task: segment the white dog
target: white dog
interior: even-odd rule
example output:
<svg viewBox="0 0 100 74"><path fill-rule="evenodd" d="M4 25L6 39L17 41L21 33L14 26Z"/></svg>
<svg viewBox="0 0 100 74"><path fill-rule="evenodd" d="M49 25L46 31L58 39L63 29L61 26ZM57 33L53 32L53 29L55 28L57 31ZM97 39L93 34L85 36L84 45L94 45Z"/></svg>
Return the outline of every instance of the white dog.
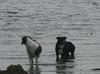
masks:
<svg viewBox="0 0 100 74"><path fill-rule="evenodd" d="M42 48L40 44L35 40L34 40L29 36L25 36L23 37L22 38L22 43L20 44L24 45L23 44L27 47L26 48L28 55L30 64L30 68L33 68L34 60L35 57L36 64L36 68L38 68L38 58L42 50Z"/></svg>

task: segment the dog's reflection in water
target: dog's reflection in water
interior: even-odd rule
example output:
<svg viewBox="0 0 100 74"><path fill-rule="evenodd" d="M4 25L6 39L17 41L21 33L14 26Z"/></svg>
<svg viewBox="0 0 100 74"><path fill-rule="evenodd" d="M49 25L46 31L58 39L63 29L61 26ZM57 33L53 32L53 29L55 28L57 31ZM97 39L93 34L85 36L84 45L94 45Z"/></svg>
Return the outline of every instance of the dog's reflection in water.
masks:
<svg viewBox="0 0 100 74"><path fill-rule="evenodd" d="M59 74L74 74L73 70L72 72L69 71L72 69L75 67L75 63L74 60L70 59L59 59L61 60L57 61L56 69L56 73ZM70 69L70 70L69 70L69 69Z"/></svg>
<svg viewBox="0 0 100 74"><path fill-rule="evenodd" d="M40 67L36 68L37 67L30 67L29 72L29 74L41 74Z"/></svg>

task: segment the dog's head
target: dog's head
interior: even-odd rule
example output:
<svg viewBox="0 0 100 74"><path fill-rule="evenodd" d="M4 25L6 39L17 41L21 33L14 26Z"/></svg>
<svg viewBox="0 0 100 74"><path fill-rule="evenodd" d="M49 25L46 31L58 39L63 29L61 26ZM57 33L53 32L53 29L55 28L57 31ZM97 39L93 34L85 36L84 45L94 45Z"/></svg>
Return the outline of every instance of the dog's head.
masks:
<svg viewBox="0 0 100 74"><path fill-rule="evenodd" d="M66 40L68 38L66 37L56 37L56 39L60 42L62 42Z"/></svg>
<svg viewBox="0 0 100 74"><path fill-rule="evenodd" d="M22 38L22 44L21 42L22 45L26 43L27 39L27 37L25 36L23 37Z"/></svg>
<svg viewBox="0 0 100 74"><path fill-rule="evenodd" d="M67 37L56 37L57 41L58 41L56 47L57 45L57 49L60 54L61 54L65 53L63 52L65 44L64 45L64 41L65 41Z"/></svg>

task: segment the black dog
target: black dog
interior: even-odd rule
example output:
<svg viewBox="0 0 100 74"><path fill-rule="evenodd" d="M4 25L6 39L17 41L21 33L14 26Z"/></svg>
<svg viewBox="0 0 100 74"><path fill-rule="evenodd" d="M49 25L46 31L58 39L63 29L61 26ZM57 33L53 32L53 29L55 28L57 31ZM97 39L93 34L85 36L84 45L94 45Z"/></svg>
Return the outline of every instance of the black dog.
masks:
<svg viewBox="0 0 100 74"><path fill-rule="evenodd" d="M71 43L73 42L70 42L66 41L66 37L56 37L57 41L58 40L56 44L55 50L56 54L56 59L58 62L59 58L59 56L60 54L62 59L68 58L66 59L70 58L74 58L73 59L75 58L74 53L75 49L75 45L73 44Z"/></svg>

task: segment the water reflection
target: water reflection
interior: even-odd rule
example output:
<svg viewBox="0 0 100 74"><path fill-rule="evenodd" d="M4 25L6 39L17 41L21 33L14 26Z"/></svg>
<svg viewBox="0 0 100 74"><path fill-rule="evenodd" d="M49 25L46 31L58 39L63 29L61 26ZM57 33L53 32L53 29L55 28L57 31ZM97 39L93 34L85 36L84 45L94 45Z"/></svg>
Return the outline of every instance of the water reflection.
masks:
<svg viewBox="0 0 100 74"><path fill-rule="evenodd" d="M41 74L40 67L37 68L35 67L32 68L32 66L29 70L29 74Z"/></svg>
<svg viewBox="0 0 100 74"><path fill-rule="evenodd" d="M56 69L56 73L59 74L68 74L66 73L70 74L74 74L75 73L71 70L74 69L75 65L75 63L72 59L66 60L60 59L57 63Z"/></svg>

